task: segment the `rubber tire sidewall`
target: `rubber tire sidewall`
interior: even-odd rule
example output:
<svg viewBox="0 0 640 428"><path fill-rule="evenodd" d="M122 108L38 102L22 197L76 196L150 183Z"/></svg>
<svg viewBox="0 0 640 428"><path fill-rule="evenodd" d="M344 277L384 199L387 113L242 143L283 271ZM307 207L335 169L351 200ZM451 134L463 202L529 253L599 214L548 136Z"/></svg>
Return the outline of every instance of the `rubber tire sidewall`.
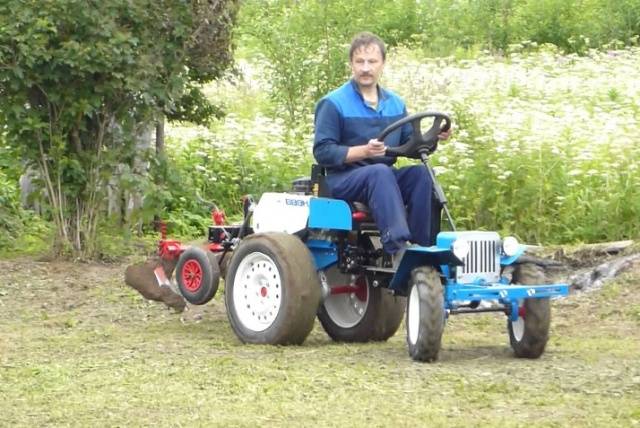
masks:
<svg viewBox="0 0 640 428"><path fill-rule="evenodd" d="M407 299L406 324L406 338L409 354L414 361L433 362L438 359L445 322L445 315L443 287L437 270L432 267L420 267L412 270ZM409 330L410 326L409 318L412 292L415 287L417 289L419 310L418 332L416 343L411 343Z"/></svg>
<svg viewBox="0 0 640 428"><path fill-rule="evenodd" d="M330 338L336 342L359 343L365 343L371 341L385 341L395 334L402 322L407 299L403 297L395 296L387 289L380 287L373 287L371 278L365 278L369 300L364 314L357 324L350 327L344 327L335 322L330 312L326 306L326 302L321 302L318 311L318 318L323 328ZM338 270L337 265L333 265L329 270ZM327 272L327 280L332 277L331 273ZM329 286L344 285L340 284L328 284Z"/></svg>
<svg viewBox="0 0 640 428"><path fill-rule="evenodd" d="M243 240L234 251L228 267L225 283L225 303L230 324L237 337L244 343L277 345L302 344L312 329L320 299L321 288L311 253L298 237L284 233L275 232L251 235ZM239 320L233 301L234 280L238 268L245 257L256 252L263 253L271 258L279 271L281 282L281 303L277 316L271 325L263 331L257 331L246 328Z"/></svg>
<svg viewBox="0 0 640 428"><path fill-rule="evenodd" d="M406 302L406 298L401 296L396 296L387 290L383 289L381 291L381 299L379 313L375 326L372 341L385 341L395 335L401 324L405 314Z"/></svg>
<svg viewBox="0 0 640 428"><path fill-rule="evenodd" d="M525 313L524 322L524 331L521 339L516 339L513 329L512 322L508 319L507 324L510 344L516 356L522 358L538 358L543 354L548 341L551 317L550 301L549 298L531 298L524 300ZM513 279L512 283L519 284L541 284L545 283L545 279L544 274L540 267L531 263L525 263L517 266L513 273Z"/></svg>
<svg viewBox="0 0 640 428"><path fill-rule="evenodd" d="M190 247L180 255L176 268L176 279L180 293L189 303L196 305L202 305L210 301L215 295L218 289L220 274L216 256L210 252L197 247ZM198 262L202 270L202 278L201 285L197 292L193 293L188 290L182 280L182 271L185 264L190 260L194 260Z"/></svg>

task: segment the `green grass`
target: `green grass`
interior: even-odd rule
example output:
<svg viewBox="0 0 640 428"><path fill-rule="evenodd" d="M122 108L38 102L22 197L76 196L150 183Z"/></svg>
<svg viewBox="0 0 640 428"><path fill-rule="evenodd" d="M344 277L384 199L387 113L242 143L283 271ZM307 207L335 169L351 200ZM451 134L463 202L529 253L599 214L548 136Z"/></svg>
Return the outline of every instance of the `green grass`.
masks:
<svg viewBox="0 0 640 428"><path fill-rule="evenodd" d="M638 274L605 286L602 291L554 302L554 318L548 350L540 360L515 359L509 349L504 317L493 315L452 317L446 328L440 361L435 364L415 364L407 355L403 329L386 343L344 345L331 342L318 324L302 347L249 346L240 344L229 327L220 296L207 305L178 316L158 304L146 302L121 282L123 266L40 263L22 259L0 262L0 423L5 426L410 426L630 426L640 425L640 339L640 320L614 308L639 308Z"/></svg>

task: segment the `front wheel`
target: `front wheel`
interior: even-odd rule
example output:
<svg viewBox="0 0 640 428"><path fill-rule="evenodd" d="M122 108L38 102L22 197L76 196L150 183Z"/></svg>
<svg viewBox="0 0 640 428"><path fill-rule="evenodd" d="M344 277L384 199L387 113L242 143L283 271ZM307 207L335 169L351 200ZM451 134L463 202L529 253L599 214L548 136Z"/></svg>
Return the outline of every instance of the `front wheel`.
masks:
<svg viewBox="0 0 640 428"><path fill-rule="evenodd" d="M420 361L432 362L437 360L440 349L445 320L444 298L442 284L438 273L433 267L420 267L412 271L407 302L406 322L408 351L413 360Z"/></svg>
<svg viewBox="0 0 640 428"><path fill-rule="evenodd" d="M549 337L549 333L551 314L549 298L530 298L519 302L519 316L517 321L508 321L508 331L511 346L516 356L522 358L537 358L541 356L544 351ZM545 283L544 274L536 264L520 264L513 273L513 283L524 284L541 284Z"/></svg>
<svg viewBox="0 0 640 428"><path fill-rule="evenodd" d="M320 286L311 255L308 249L296 236L283 233L266 233L252 235L244 239L234 252L228 268L225 284L225 303L229 320L234 332L243 343L270 344L302 344L312 329L320 298Z"/></svg>

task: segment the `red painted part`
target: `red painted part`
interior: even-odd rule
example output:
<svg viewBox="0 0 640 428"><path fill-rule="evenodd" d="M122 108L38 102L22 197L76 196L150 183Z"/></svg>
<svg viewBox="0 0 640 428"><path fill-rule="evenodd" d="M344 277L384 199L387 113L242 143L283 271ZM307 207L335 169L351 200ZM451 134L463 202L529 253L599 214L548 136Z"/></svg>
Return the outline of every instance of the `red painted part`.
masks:
<svg viewBox="0 0 640 428"><path fill-rule="evenodd" d="M526 317L526 310L525 306L520 306L518 310L518 316L524 318Z"/></svg>
<svg viewBox="0 0 640 428"><path fill-rule="evenodd" d="M201 288L202 284L202 278L203 274L202 267L198 261L193 259L187 261L184 265L181 273L184 285L186 289L190 292L197 292Z"/></svg>
<svg viewBox="0 0 640 428"><path fill-rule="evenodd" d="M166 240L167 234L167 227L165 222L161 221L159 225L161 235L161 239L164 240Z"/></svg>
<svg viewBox="0 0 640 428"><path fill-rule="evenodd" d="M261 297L263 297L263 298L267 296L268 292L267 288L263 286L260 291Z"/></svg>
<svg viewBox="0 0 640 428"><path fill-rule="evenodd" d="M215 225L221 226L220 225L225 225L226 217L224 211L216 209L215 208L212 212L212 219Z"/></svg>
<svg viewBox="0 0 640 428"><path fill-rule="evenodd" d="M364 302L367 301L368 295L368 287L367 282L364 276L359 276L356 284L358 288L358 291L356 292L356 296L359 300Z"/></svg>
<svg viewBox="0 0 640 428"><path fill-rule="evenodd" d="M348 285L344 286L335 286L331 287L331 295L343 294L354 293L358 293L359 291L359 287Z"/></svg>
<svg viewBox="0 0 640 428"><path fill-rule="evenodd" d="M188 247L175 240L168 240L164 239L159 242L158 249L158 253L160 257L166 260L174 260L180 256Z"/></svg>
<svg viewBox="0 0 640 428"><path fill-rule="evenodd" d="M368 294L367 283L364 277L359 277L357 281L356 285L335 286L331 287L331 295L344 294L354 293L359 300L363 302L367 300Z"/></svg>
<svg viewBox="0 0 640 428"><path fill-rule="evenodd" d="M359 222L365 221L368 217L367 213L358 211L357 211L352 214L352 219Z"/></svg>
<svg viewBox="0 0 640 428"><path fill-rule="evenodd" d="M224 250L224 247L219 243L212 243L208 244L208 249L213 252L219 252Z"/></svg>

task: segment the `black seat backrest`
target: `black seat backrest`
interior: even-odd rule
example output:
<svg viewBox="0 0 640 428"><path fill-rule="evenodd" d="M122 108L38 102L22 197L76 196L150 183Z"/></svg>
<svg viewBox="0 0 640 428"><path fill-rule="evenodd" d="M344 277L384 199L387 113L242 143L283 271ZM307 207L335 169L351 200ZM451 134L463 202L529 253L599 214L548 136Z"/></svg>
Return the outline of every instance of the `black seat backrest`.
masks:
<svg viewBox="0 0 640 428"><path fill-rule="evenodd" d="M311 170L312 194L319 197L331 197L331 193L327 185L326 180L326 169L318 164L313 164Z"/></svg>

